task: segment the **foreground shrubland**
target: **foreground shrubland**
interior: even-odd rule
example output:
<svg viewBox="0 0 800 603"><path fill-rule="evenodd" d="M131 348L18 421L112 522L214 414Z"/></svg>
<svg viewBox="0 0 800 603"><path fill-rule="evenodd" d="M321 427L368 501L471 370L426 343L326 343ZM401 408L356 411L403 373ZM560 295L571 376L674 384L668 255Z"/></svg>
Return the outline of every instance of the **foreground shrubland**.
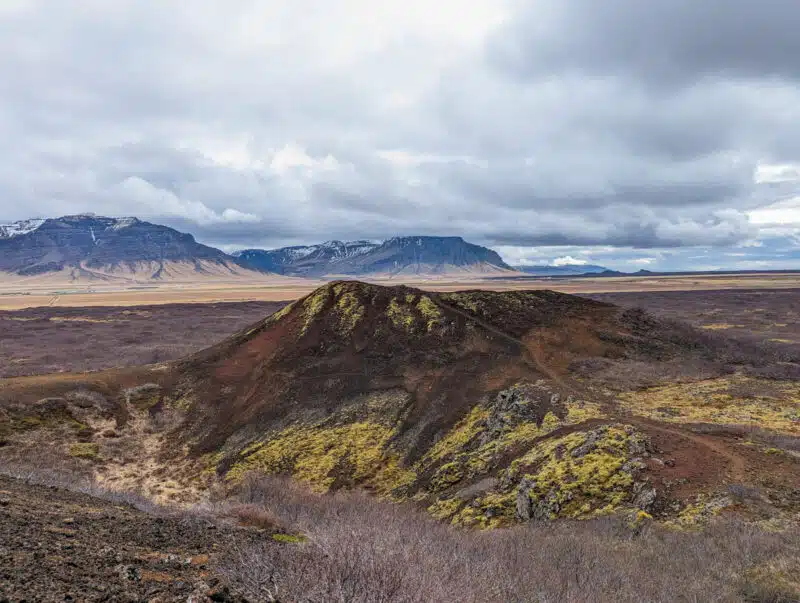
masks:
<svg viewBox="0 0 800 603"><path fill-rule="evenodd" d="M276 527L295 538L267 538L254 544L228 546L219 560L219 569L241 593L252 600L372 602L377 601L419 602L440 601L464 602L665 601L796 601L800 595L798 580L800 539L795 531L771 531L724 520L699 531L669 531L648 522L614 519L530 524L506 530L472 531L448 527L406 506L382 503L361 492L319 496L292 482L251 476L227 504L267 509Z"/></svg>

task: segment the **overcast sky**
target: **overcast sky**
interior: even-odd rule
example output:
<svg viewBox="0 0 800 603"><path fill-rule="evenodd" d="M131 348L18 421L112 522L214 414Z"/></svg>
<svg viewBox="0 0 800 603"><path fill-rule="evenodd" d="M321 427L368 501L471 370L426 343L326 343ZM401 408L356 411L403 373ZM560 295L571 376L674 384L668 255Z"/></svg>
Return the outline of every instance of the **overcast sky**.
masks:
<svg viewBox="0 0 800 603"><path fill-rule="evenodd" d="M800 2L792 0L304 0L0 0L0 220L89 212L107 215L134 215L192 232L201 241L228 249L410 234L457 235L494 248L512 263L598 263L620 269L800 268Z"/></svg>

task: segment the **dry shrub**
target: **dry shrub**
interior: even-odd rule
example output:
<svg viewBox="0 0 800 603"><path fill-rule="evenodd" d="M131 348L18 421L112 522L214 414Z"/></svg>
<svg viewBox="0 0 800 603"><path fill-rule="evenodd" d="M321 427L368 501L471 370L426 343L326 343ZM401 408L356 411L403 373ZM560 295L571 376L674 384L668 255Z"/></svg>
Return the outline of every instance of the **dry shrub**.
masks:
<svg viewBox="0 0 800 603"><path fill-rule="evenodd" d="M272 512L265 507L251 504L235 504L226 509L226 514L236 519L239 524L245 526L254 527L260 529L273 531L279 529L279 523Z"/></svg>
<svg viewBox="0 0 800 603"><path fill-rule="evenodd" d="M383 503L360 493L319 495L285 480L249 478L238 495L252 504L266 504L284 524L309 536L306 542L289 545L264 541L253 545L231 544L218 568L235 588L252 600L324 602L484 602L533 601L544 603L590 601L692 601L715 602L741 601L741 576L781 554L798 549L798 532L766 533L745 524L719 523L702 532L671 532L655 527L635 533L618 519L531 525L491 532L471 532L450 528L407 506Z"/></svg>

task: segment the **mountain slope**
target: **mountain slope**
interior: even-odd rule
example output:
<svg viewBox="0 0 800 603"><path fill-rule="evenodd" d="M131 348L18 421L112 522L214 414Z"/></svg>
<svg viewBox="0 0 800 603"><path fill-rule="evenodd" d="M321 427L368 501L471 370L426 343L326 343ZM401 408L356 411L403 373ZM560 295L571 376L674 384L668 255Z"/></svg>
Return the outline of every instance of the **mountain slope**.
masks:
<svg viewBox="0 0 800 603"><path fill-rule="evenodd" d="M290 274L298 276L309 276L323 273L324 267L346 261L354 257L366 254L375 249L379 245L366 241L354 241L350 242L334 241L330 241L317 245L288 247L272 250L249 249L233 253L241 265L262 271L280 274Z"/></svg>
<svg viewBox="0 0 800 603"><path fill-rule="evenodd" d="M503 273L511 270L497 253L489 249L466 242L460 237L396 237L379 244L360 241L345 243L335 241L311 247L291 247L268 251L262 250L246 250L237 254L240 264L248 268L271 271L289 275L310 276L338 275L345 276L384 275L388 276Z"/></svg>
<svg viewBox="0 0 800 603"><path fill-rule="evenodd" d="M109 218L90 215L77 215L45 220L38 224L17 224L16 228L9 230L13 235L0 238L0 271L28 275L72 269L101 278L118 273L142 273L144 277L159 278L169 273L173 264L186 265L201 274L208 269L231 272L238 269L229 256L216 249L197 243L190 234L181 233L171 228L142 221L135 218Z"/></svg>

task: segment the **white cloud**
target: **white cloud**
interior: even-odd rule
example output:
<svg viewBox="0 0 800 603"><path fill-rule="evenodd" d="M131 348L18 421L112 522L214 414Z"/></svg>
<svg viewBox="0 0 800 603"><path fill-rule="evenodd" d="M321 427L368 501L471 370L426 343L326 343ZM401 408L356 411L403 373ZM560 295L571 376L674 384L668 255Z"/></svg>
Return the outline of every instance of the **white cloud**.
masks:
<svg viewBox="0 0 800 603"><path fill-rule="evenodd" d="M6 84L0 103L0 194L4 219L89 211L119 215L136 214L182 226L221 245L260 245L401 234L450 234L503 249L513 263L585 262L621 266L642 252L664 261L687 261L686 254L658 255L665 249L751 247L770 235L796 232L800 221L795 200L800 172L800 75L796 67L796 36L787 34L788 15L800 16L800 5L773 0L756 16L744 2L727 5L722 17L688 2L653 0L646 10L632 0L615 0L601 10L588 0L453 0L393 2L296 0L166 3L156 0L74 1L17 0L0 2L0 77ZM774 43L739 45L737 25L743 15L759 19L759 32ZM687 23L697 35L684 39Z"/></svg>
<svg viewBox="0 0 800 603"><path fill-rule="evenodd" d="M571 256L564 256L553 259L552 264L554 266L561 267L559 266L580 265L584 265L589 264L587 260L575 258Z"/></svg>
<svg viewBox="0 0 800 603"><path fill-rule="evenodd" d="M210 225L222 223L251 223L259 221L259 217L253 214L246 213L232 208L226 208L220 212L214 211L201 202L183 199L168 190L160 189L140 178L131 177L126 179L115 188L115 192L121 197L134 204L137 209L136 214L147 217L152 215L165 216L171 216L189 219L200 225Z"/></svg>

